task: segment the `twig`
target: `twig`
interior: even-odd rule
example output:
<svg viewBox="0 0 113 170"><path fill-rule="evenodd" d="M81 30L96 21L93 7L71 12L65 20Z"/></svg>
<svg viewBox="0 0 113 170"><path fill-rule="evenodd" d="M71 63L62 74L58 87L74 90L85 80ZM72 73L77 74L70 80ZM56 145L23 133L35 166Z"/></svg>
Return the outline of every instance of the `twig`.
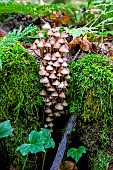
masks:
<svg viewBox="0 0 113 170"><path fill-rule="evenodd" d="M69 120L67 124L67 126L63 137L60 144L59 145L56 155L56 156L53 162L52 166L50 170L58 170L58 169L60 165L66 149L67 141L68 143L68 138L72 131L72 129L74 125L77 118L77 116L76 115L72 115Z"/></svg>

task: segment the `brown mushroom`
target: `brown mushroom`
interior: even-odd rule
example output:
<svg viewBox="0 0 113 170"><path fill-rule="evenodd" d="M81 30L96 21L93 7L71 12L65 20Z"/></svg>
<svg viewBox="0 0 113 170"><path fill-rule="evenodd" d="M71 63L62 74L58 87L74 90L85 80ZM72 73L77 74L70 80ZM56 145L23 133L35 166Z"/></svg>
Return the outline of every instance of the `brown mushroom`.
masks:
<svg viewBox="0 0 113 170"><path fill-rule="evenodd" d="M55 88L51 86L52 87L50 87L46 90L51 91L55 91Z"/></svg>
<svg viewBox="0 0 113 170"><path fill-rule="evenodd" d="M61 83L57 80L53 82L52 85L57 86Z"/></svg>
<svg viewBox="0 0 113 170"><path fill-rule="evenodd" d="M58 93L56 91L52 93L51 96L57 97L58 95Z"/></svg>
<svg viewBox="0 0 113 170"><path fill-rule="evenodd" d="M50 108L46 108L45 112L48 113L52 113L52 110Z"/></svg>
<svg viewBox="0 0 113 170"><path fill-rule="evenodd" d="M51 65L48 65L46 68L46 70L50 71L54 69L53 68Z"/></svg>
<svg viewBox="0 0 113 170"><path fill-rule="evenodd" d="M53 119L49 117L47 117L46 120L47 122L51 122Z"/></svg>
<svg viewBox="0 0 113 170"><path fill-rule="evenodd" d="M61 103L57 103L55 106L55 109L59 110L63 110L63 105Z"/></svg>
<svg viewBox="0 0 113 170"><path fill-rule="evenodd" d="M40 70L39 73L39 75L45 75L46 73L46 71L44 70Z"/></svg>
<svg viewBox="0 0 113 170"><path fill-rule="evenodd" d="M42 26L43 29L47 29L50 30L51 28L50 24L47 22L45 22L47 23Z"/></svg>
<svg viewBox="0 0 113 170"><path fill-rule="evenodd" d="M40 95L45 96L46 96L46 91L44 90L43 89L40 93Z"/></svg>
<svg viewBox="0 0 113 170"><path fill-rule="evenodd" d="M49 79L47 77L43 77L45 78L40 79L40 83L46 83L44 84L49 83Z"/></svg>
<svg viewBox="0 0 113 170"><path fill-rule="evenodd" d="M49 76L49 78L54 79L56 79L57 78L55 74L53 73L52 72Z"/></svg>
<svg viewBox="0 0 113 170"><path fill-rule="evenodd" d="M64 98L66 98L64 91L63 93L62 91L59 95L59 97Z"/></svg>

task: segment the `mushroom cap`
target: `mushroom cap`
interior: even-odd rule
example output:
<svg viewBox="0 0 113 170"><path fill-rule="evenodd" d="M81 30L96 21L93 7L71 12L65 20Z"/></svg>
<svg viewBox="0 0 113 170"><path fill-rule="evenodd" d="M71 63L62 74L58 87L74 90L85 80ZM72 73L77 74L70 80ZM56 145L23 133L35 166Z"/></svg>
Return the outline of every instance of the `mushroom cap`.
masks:
<svg viewBox="0 0 113 170"><path fill-rule="evenodd" d="M53 31L52 30L48 30L47 34L51 36L53 35Z"/></svg>
<svg viewBox="0 0 113 170"><path fill-rule="evenodd" d="M55 99L54 98L54 97L50 95L49 98L51 100Z"/></svg>
<svg viewBox="0 0 113 170"><path fill-rule="evenodd" d="M54 33L59 31L60 27L56 27L51 30L54 32Z"/></svg>
<svg viewBox="0 0 113 170"><path fill-rule="evenodd" d="M68 84L65 80L64 82L64 86L67 87L68 85Z"/></svg>
<svg viewBox="0 0 113 170"><path fill-rule="evenodd" d="M43 126L46 128L48 128L48 125L46 124Z"/></svg>
<svg viewBox="0 0 113 170"><path fill-rule="evenodd" d="M56 112L53 114L57 117L61 116L60 112Z"/></svg>
<svg viewBox="0 0 113 170"><path fill-rule="evenodd" d="M63 93L62 91L59 95L59 97L64 98L66 98L64 91Z"/></svg>
<svg viewBox="0 0 113 170"><path fill-rule="evenodd" d="M49 91L55 91L55 88L52 86L47 89Z"/></svg>
<svg viewBox="0 0 113 170"><path fill-rule="evenodd" d="M45 111L47 113L52 113L52 110L50 108L46 108Z"/></svg>
<svg viewBox="0 0 113 170"><path fill-rule="evenodd" d="M42 41L38 41L40 42L36 45L40 48L43 48L44 46L44 42Z"/></svg>
<svg viewBox="0 0 113 170"><path fill-rule="evenodd" d="M46 73L46 71L44 70L40 70L39 73L39 75L45 75Z"/></svg>
<svg viewBox="0 0 113 170"><path fill-rule="evenodd" d="M39 40L37 39L33 42L37 45L39 42Z"/></svg>
<svg viewBox="0 0 113 170"><path fill-rule="evenodd" d="M53 82L52 85L53 85L57 86L61 83L57 80Z"/></svg>
<svg viewBox="0 0 113 170"><path fill-rule="evenodd" d="M50 42L46 42L44 46L47 47L51 48L51 43Z"/></svg>
<svg viewBox="0 0 113 170"><path fill-rule="evenodd" d="M66 75L65 77L66 79L70 79L71 78L70 75Z"/></svg>
<svg viewBox="0 0 113 170"><path fill-rule="evenodd" d="M40 93L40 95L45 96L46 96L46 91L44 90L43 89Z"/></svg>
<svg viewBox="0 0 113 170"><path fill-rule="evenodd" d="M65 53L69 52L68 48L67 47L63 45L63 46L60 47L59 51Z"/></svg>
<svg viewBox="0 0 113 170"><path fill-rule="evenodd" d="M49 78L54 79L56 79L56 75L53 73L52 72L49 76Z"/></svg>
<svg viewBox="0 0 113 170"><path fill-rule="evenodd" d="M62 44L66 43L64 42L66 41L62 38L59 38L58 42Z"/></svg>
<svg viewBox="0 0 113 170"><path fill-rule="evenodd" d="M51 61L48 62L49 65L53 65L53 62Z"/></svg>
<svg viewBox="0 0 113 170"><path fill-rule="evenodd" d="M52 105L52 102L49 102L45 103L45 105L50 106Z"/></svg>
<svg viewBox="0 0 113 170"><path fill-rule="evenodd" d="M64 83L65 82L61 82L58 86L58 88L65 88Z"/></svg>
<svg viewBox="0 0 113 170"><path fill-rule="evenodd" d="M61 103L57 103L55 106L55 109L59 110L63 110L63 105Z"/></svg>
<svg viewBox="0 0 113 170"><path fill-rule="evenodd" d="M51 113L47 115L50 117L53 117L53 113Z"/></svg>
<svg viewBox="0 0 113 170"><path fill-rule="evenodd" d="M46 72L45 76L49 76L49 74L50 73Z"/></svg>
<svg viewBox="0 0 113 170"><path fill-rule="evenodd" d="M55 38L56 37L60 37L60 31L59 33L58 31L54 33Z"/></svg>
<svg viewBox="0 0 113 170"><path fill-rule="evenodd" d="M64 62L62 58L58 58L58 62L61 63L63 63Z"/></svg>
<svg viewBox="0 0 113 170"><path fill-rule="evenodd" d="M39 38L43 38L44 36L44 35L41 30L38 34Z"/></svg>
<svg viewBox="0 0 113 170"><path fill-rule="evenodd" d="M52 56L52 61L56 61L57 59L54 53Z"/></svg>
<svg viewBox="0 0 113 170"><path fill-rule="evenodd" d="M62 32L61 37L63 38L67 38L68 36L69 35L65 32Z"/></svg>
<svg viewBox="0 0 113 170"><path fill-rule="evenodd" d="M67 61L67 58L65 57L62 59L65 61Z"/></svg>
<svg viewBox="0 0 113 170"><path fill-rule="evenodd" d="M44 84L49 83L49 79L47 77L43 77L45 78L40 79L40 83L46 83Z"/></svg>
<svg viewBox="0 0 113 170"><path fill-rule="evenodd" d="M37 47L35 43L33 43L30 49L35 50L37 49Z"/></svg>
<svg viewBox="0 0 113 170"><path fill-rule="evenodd" d="M58 72L57 76L60 77L63 75L59 73Z"/></svg>
<svg viewBox="0 0 113 170"><path fill-rule="evenodd" d="M67 102L64 100L62 103L63 106L67 106Z"/></svg>
<svg viewBox="0 0 113 170"><path fill-rule="evenodd" d="M57 97L58 95L58 93L56 91L52 93L51 96Z"/></svg>
<svg viewBox="0 0 113 170"><path fill-rule="evenodd" d="M46 88L47 87L50 87L52 85L49 83L45 83Z"/></svg>
<svg viewBox="0 0 113 170"><path fill-rule="evenodd" d="M55 55L57 58L61 57L61 54L58 52L56 52Z"/></svg>
<svg viewBox="0 0 113 170"><path fill-rule="evenodd" d="M45 55L44 60L48 60L47 61L51 60L51 56L49 55ZM47 54L48 54L48 53L47 52Z"/></svg>
<svg viewBox="0 0 113 170"><path fill-rule="evenodd" d="M53 47L54 48L59 49L61 46L62 45L58 42L56 42Z"/></svg>
<svg viewBox="0 0 113 170"><path fill-rule="evenodd" d="M51 65L48 65L46 68L46 70L50 71L54 69L53 68Z"/></svg>
<svg viewBox="0 0 113 170"><path fill-rule="evenodd" d="M69 65L64 61L62 64L63 67L67 67Z"/></svg>
<svg viewBox="0 0 113 170"><path fill-rule="evenodd" d="M51 45L54 45L56 43L55 38L52 37L50 40Z"/></svg>
<svg viewBox="0 0 113 170"><path fill-rule="evenodd" d="M44 29L49 29L47 30L51 29L51 27L49 23L47 21L46 24L45 24L41 27Z"/></svg>
<svg viewBox="0 0 113 170"><path fill-rule="evenodd" d="M40 70L45 70L45 66L41 64L40 65Z"/></svg>
<svg viewBox="0 0 113 170"><path fill-rule="evenodd" d="M53 121L53 119L49 117L48 118L47 116L46 121L49 122Z"/></svg>
<svg viewBox="0 0 113 170"><path fill-rule="evenodd" d="M50 102L49 98L45 98L44 100L45 104L46 102Z"/></svg>
<svg viewBox="0 0 113 170"><path fill-rule="evenodd" d="M60 65L58 61L57 61L53 63L53 66L56 67L60 67Z"/></svg>
<svg viewBox="0 0 113 170"><path fill-rule="evenodd" d="M63 68L60 73L65 75L68 74L69 74L69 70L67 68Z"/></svg>
<svg viewBox="0 0 113 170"><path fill-rule="evenodd" d="M49 127L53 127L54 125L51 121L48 125Z"/></svg>

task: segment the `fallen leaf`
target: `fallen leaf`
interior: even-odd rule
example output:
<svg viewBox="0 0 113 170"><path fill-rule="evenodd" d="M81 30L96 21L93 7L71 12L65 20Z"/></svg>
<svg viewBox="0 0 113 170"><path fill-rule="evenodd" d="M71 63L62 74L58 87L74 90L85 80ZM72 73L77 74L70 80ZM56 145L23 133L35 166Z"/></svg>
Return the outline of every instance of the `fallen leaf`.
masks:
<svg viewBox="0 0 113 170"><path fill-rule="evenodd" d="M74 162L70 161L67 161L63 162L60 166L58 170L74 170L72 169L77 170L78 170ZM74 167L75 165L75 169Z"/></svg>
<svg viewBox="0 0 113 170"><path fill-rule="evenodd" d="M7 32L0 28L0 37L4 37L7 36Z"/></svg>

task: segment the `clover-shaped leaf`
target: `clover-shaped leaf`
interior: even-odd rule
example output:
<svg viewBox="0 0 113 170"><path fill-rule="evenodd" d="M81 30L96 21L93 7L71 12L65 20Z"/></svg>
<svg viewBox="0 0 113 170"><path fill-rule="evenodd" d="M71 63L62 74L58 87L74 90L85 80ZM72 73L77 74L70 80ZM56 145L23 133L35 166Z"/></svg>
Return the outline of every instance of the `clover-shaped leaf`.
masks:
<svg viewBox="0 0 113 170"><path fill-rule="evenodd" d="M1 123L0 124L0 138L6 137L10 135L10 133L11 135L13 130L10 123L10 120L6 120L8 121L5 121Z"/></svg>
<svg viewBox="0 0 113 170"><path fill-rule="evenodd" d="M83 153L86 153L86 148L84 146L80 146L78 149L74 148L71 148L68 150L67 157L72 157L76 162L76 164L81 157Z"/></svg>

